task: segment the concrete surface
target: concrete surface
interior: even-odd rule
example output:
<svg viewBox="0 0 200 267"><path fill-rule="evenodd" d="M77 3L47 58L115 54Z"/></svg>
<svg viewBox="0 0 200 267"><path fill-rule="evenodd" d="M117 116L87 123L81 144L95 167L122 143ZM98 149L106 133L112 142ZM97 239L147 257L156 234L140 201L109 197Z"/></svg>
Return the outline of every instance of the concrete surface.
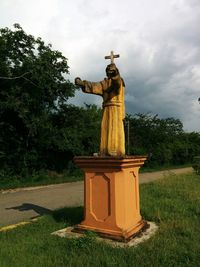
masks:
<svg viewBox="0 0 200 267"><path fill-rule="evenodd" d="M156 232L158 230L158 226L153 222L148 222L147 220L148 228L143 231L137 236L133 238L128 242L127 243L109 239L104 237L101 237L97 236L96 239L97 241L106 243L113 247L120 247L124 248L129 247L134 247L147 240L153 236ZM68 227L63 229L62 229L52 233L52 235L56 235L63 238L78 238L83 236L83 234L73 232L74 227Z"/></svg>

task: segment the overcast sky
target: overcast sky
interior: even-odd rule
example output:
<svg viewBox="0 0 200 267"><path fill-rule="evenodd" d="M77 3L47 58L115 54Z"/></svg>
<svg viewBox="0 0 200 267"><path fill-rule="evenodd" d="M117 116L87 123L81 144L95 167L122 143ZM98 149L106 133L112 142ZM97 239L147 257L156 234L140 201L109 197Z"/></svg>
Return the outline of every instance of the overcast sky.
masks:
<svg viewBox="0 0 200 267"><path fill-rule="evenodd" d="M200 0L89 0L0 0L0 27L11 27L15 23L19 23L26 32L42 39L48 43L52 44L54 49L61 51L68 59L70 70L69 80L73 81L76 76L93 81L102 80L105 76L105 68L109 61L105 60L104 56L110 54L111 49L121 57L115 61L126 84L126 112L134 114L150 112L163 118L172 117L180 119L183 123L185 131L200 131L200 106L197 101L200 96ZM75 104L94 103L101 105L102 100L99 96L86 95L79 91L71 102Z"/></svg>

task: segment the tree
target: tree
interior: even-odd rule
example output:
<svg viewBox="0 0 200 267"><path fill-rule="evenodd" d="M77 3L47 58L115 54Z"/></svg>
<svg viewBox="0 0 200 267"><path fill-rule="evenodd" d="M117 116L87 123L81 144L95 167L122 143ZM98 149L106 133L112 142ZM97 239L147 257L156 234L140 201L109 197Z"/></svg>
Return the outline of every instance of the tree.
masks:
<svg viewBox="0 0 200 267"><path fill-rule="evenodd" d="M168 118L164 119L159 118L157 114L156 115L150 114L144 114L138 113L140 114L136 114L133 116L130 115L126 118L129 120L130 128L130 141L132 145L132 149L136 148L137 147L143 147L148 151L152 150L154 148L153 147L157 146L161 143L169 143L174 140L175 137L182 133L183 133L183 126L180 120L172 118Z"/></svg>
<svg viewBox="0 0 200 267"><path fill-rule="evenodd" d="M185 133L183 129L183 123L178 119L170 118L162 119L157 116L159 115L145 114L135 114L134 116L131 115L127 115L126 120L130 121L129 122L130 135L130 154L149 154L152 156L149 162L153 165L174 164L181 164L185 163L192 162L193 157L200 154L200 133Z"/></svg>
<svg viewBox="0 0 200 267"><path fill-rule="evenodd" d="M15 171L19 171L23 168L31 168L38 164L39 156L39 152L37 148L40 147L40 141L37 137L41 137L41 132L52 127L50 116L59 111L60 107L65 104L69 97L74 95L75 88L73 84L65 78L69 71L67 60L59 51L53 50L51 44L45 45L41 38L35 38L31 35L26 34L19 24L14 24L14 30L6 28L0 29L0 134L0 168L13 167Z"/></svg>
<svg viewBox="0 0 200 267"><path fill-rule="evenodd" d="M96 107L95 105L85 105L85 107L79 107L71 105L63 105L57 113L51 113L51 128L45 129L41 135L39 139L42 140L42 144L43 162L47 160L48 164L47 163L48 168L52 168L55 170L63 171L61 170L66 169L67 163L71 161L75 155L84 156L92 156L94 152L99 152L100 133L101 113L101 109ZM48 138L49 135L52 138ZM49 157L46 159L46 155Z"/></svg>

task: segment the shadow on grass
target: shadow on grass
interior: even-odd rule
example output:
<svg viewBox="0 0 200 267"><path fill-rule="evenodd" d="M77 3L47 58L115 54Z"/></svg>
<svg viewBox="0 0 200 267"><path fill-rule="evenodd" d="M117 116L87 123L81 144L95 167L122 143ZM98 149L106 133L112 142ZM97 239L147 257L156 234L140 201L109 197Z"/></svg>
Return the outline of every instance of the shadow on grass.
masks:
<svg viewBox="0 0 200 267"><path fill-rule="evenodd" d="M84 212L83 207L67 207L62 209L56 210L52 213L52 217L53 217L55 221L60 222L66 222L72 225L80 223L83 219Z"/></svg>

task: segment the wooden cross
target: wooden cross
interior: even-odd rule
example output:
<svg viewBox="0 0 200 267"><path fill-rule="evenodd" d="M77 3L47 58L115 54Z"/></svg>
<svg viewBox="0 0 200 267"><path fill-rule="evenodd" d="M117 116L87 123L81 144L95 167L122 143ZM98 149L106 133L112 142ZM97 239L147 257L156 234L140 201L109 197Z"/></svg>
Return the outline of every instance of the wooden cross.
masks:
<svg viewBox="0 0 200 267"><path fill-rule="evenodd" d="M111 60L111 64L114 64L114 58L118 58L121 56L119 54L115 55L114 56L114 52L112 50L109 56L105 56L105 59L110 59Z"/></svg>

